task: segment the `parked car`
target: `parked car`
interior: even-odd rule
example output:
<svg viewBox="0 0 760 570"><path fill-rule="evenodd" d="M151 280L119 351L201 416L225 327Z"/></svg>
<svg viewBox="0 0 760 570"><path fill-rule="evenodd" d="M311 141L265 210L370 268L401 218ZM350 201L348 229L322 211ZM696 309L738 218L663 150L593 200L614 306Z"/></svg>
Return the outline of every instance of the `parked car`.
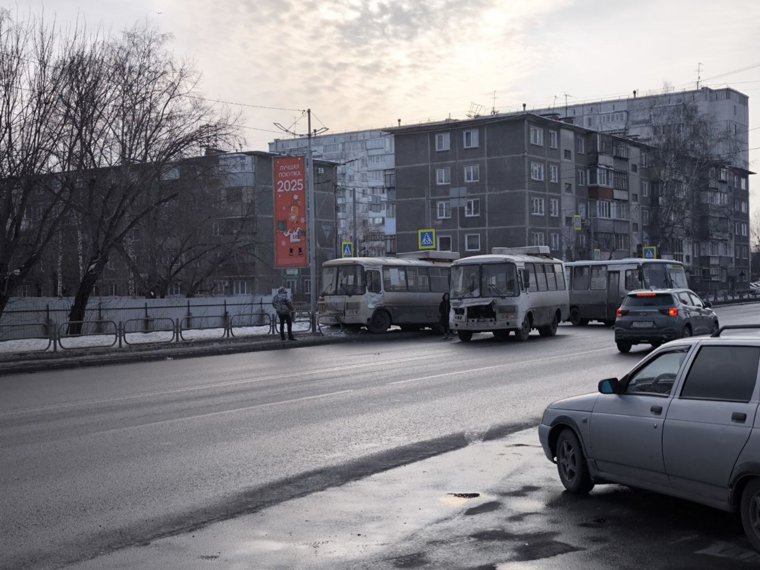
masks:
<svg viewBox="0 0 760 570"><path fill-rule="evenodd" d="M620 352L627 353L634 344L647 343L655 347L663 343L674 339L696 335L709 334L719 329L719 321L709 302L705 302L695 293L688 289L662 289L660 290L641 290L629 292L623 299L622 304L618 309L614 326L615 341Z"/></svg>
<svg viewBox="0 0 760 570"><path fill-rule="evenodd" d="M560 480L571 493L586 494L598 483L616 483L649 490L739 513L748 538L754 548L760 550L760 429L758 367L760 360L760 337L719 336L725 330L749 326L734 326L721 329L711 337L696 337L673 341L652 352L623 377L600 380L597 393L560 400L547 406L539 427L539 438L548 459L556 463Z"/></svg>

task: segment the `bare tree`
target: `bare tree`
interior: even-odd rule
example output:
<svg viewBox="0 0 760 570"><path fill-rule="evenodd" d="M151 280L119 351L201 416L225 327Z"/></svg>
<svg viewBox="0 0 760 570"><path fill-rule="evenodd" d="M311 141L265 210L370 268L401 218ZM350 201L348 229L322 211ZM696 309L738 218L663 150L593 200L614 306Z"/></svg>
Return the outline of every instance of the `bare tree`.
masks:
<svg viewBox="0 0 760 570"><path fill-rule="evenodd" d="M56 100L63 87L63 78L56 54L56 31L41 21L15 22L7 10L0 11L0 315L18 286L36 265L66 213L68 194L60 176L60 166L54 143L61 137L62 124L57 114Z"/></svg>
<svg viewBox="0 0 760 570"><path fill-rule="evenodd" d="M71 204L82 223L84 262L83 272L69 316L71 323L83 322L88 300L109 258L123 243L127 235L154 210L175 199L178 194L157 192L164 172L176 161L199 152L203 147L233 141L234 123L228 116L216 116L196 93L197 77L186 64L177 63L166 50L167 37L147 27L131 29L117 40L82 42L70 53L66 66L66 89L60 101L67 123L66 139L62 143L62 149L77 175ZM72 330L76 333L80 329L74 323Z"/></svg>

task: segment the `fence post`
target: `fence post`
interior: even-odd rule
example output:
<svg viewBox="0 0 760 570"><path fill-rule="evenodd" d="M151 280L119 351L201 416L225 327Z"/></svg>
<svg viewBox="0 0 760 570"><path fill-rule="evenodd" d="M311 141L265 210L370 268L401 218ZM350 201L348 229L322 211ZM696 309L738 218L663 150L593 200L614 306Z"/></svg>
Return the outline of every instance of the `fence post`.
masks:
<svg viewBox="0 0 760 570"><path fill-rule="evenodd" d="M223 317L224 323L224 333L223 338L229 338L231 335L231 326L230 319L227 307L226 299L223 300L224 313Z"/></svg>
<svg viewBox="0 0 760 570"><path fill-rule="evenodd" d="M148 305L147 300L144 304L144 310L143 329L143 333L147 333L152 331L152 321L154 320L149 317L148 309Z"/></svg>
<svg viewBox="0 0 760 570"><path fill-rule="evenodd" d="M121 321L117 322L117 327L118 347L122 349L122 340L125 333L125 330Z"/></svg>
<svg viewBox="0 0 760 570"><path fill-rule="evenodd" d="M52 333L53 353L57 352L58 346L58 327L53 326Z"/></svg>
<svg viewBox="0 0 760 570"><path fill-rule="evenodd" d="M186 313L187 321L187 327L188 329L192 328L192 316L189 298L187 301L187 315Z"/></svg>

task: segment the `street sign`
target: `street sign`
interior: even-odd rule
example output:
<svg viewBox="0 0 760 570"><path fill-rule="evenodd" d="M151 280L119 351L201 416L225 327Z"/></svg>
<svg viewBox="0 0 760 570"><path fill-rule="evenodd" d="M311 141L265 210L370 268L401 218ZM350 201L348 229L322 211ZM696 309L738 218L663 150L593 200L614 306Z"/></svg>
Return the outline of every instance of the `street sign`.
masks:
<svg viewBox="0 0 760 570"><path fill-rule="evenodd" d="M353 242L344 241L343 243L342 241L342 257L353 257Z"/></svg>
<svg viewBox="0 0 760 570"><path fill-rule="evenodd" d="M422 229L418 231L418 249L423 250L436 249L435 230L433 229Z"/></svg>
<svg viewBox="0 0 760 570"><path fill-rule="evenodd" d="M600 260L601 260L601 250L597 248L596 247L593 251L593 260L597 261Z"/></svg>
<svg viewBox="0 0 760 570"><path fill-rule="evenodd" d="M580 215L579 214L575 214L574 216L573 214L573 226L575 231L581 231L582 229L582 219Z"/></svg>
<svg viewBox="0 0 760 570"><path fill-rule="evenodd" d="M642 257L646 259L656 259L657 256L656 251L657 250L656 246L644 246L642 249Z"/></svg>

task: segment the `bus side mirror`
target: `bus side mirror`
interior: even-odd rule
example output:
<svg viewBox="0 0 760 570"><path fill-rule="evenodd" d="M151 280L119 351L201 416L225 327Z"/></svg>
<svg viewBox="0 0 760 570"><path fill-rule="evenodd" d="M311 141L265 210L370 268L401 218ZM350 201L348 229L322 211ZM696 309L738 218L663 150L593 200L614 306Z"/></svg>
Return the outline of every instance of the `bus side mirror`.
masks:
<svg viewBox="0 0 760 570"><path fill-rule="evenodd" d="M530 273L527 269L523 269L522 272L522 278L524 287L526 290L530 288Z"/></svg>

